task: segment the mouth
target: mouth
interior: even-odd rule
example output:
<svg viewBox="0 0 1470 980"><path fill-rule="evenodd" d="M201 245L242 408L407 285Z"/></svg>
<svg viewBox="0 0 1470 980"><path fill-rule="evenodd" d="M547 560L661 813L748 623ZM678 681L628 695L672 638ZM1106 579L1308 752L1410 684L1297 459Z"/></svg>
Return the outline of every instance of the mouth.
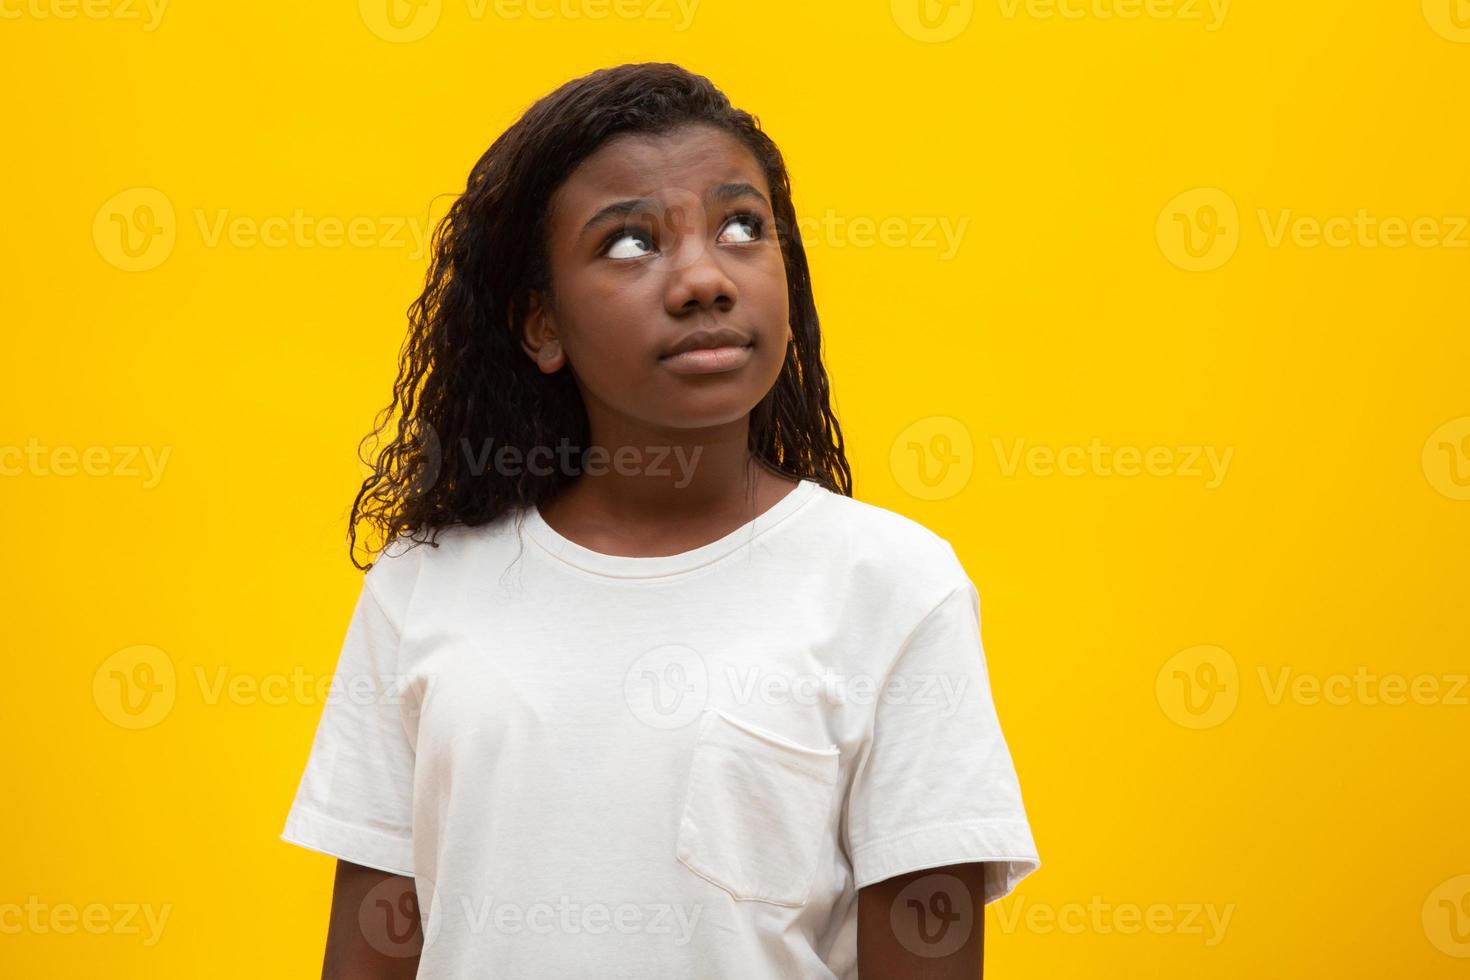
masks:
<svg viewBox="0 0 1470 980"><path fill-rule="evenodd" d="M738 369L750 361L753 351L754 343L697 348L661 357L659 362L677 373L690 374L718 373Z"/></svg>
<svg viewBox="0 0 1470 980"><path fill-rule="evenodd" d="M660 363L677 372L689 374L722 372L736 369L749 362L754 348L754 340L731 328L721 328L713 331L697 330L681 339L659 358Z"/></svg>

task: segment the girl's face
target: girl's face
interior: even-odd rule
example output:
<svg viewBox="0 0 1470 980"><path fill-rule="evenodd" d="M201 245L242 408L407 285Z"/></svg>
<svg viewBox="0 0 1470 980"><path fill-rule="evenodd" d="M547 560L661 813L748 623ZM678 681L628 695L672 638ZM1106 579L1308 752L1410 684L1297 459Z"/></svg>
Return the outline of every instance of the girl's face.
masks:
<svg viewBox="0 0 1470 980"><path fill-rule="evenodd" d="M596 433L611 416L626 426L683 429L722 425L742 420L771 388L780 374L790 336L787 283L766 180L754 157L739 141L714 127L693 125L659 136L625 134L608 141L578 167L551 198L547 242L553 298L534 296L523 334L523 347L546 374L570 365ZM696 339L697 331L708 335L695 347L719 346L682 357L669 356L672 347Z"/></svg>

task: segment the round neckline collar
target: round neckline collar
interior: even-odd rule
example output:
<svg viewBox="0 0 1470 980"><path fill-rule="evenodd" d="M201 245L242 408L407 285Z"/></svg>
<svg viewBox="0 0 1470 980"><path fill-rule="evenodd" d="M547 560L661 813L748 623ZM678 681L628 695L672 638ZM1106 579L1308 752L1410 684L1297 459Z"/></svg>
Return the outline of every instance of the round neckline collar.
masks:
<svg viewBox="0 0 1470 980"><path fill-rule="evenodd" d="M751 520L714 541L690 550L667 556L618 556L595 551L568 539L551 527L534 504L526 508L525 524L532 538L554 558L595 574L623 578L646 578L671 575L692 570L721 559L749 544L794 513L822 489L821 484L803 477L798 484L772 506Z"/></svg>

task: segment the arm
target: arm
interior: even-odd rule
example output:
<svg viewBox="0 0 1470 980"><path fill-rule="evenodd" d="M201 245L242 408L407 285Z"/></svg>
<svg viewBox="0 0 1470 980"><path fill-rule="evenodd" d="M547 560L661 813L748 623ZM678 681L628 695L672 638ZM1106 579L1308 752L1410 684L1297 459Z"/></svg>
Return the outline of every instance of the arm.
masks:
<svg viewBox="0 0 1470 980"><path fill-rule="evenodd" d="M322 980L413 980L418 968L422 937L414 879L338 860L333 895L322 975Z"/></svg>
<svg viewBox="0 0 1470 980"><path fill-rule="evenodd" d="M911 872L876 882L859 890L857 954L859 980L980 980L983 972L984 863L974 862ZM962 884L959 889L943 876L952 876ZM967 931L961 934L950 931L957 928ZM913 884L913 890L900 897ZM933 955L944 949L944 955Z"/></svg>

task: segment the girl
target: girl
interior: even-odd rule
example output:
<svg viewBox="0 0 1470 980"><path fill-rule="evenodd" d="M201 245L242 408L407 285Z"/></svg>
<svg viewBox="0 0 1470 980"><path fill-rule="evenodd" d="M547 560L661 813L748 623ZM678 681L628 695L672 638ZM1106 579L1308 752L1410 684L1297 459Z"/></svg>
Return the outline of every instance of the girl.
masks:
<svg viewBox="0 0 1470 980"><path fill-rule="evenodd" d="M979 978L984 910L1040 865L993 702L980 640L978 594L949 543L915 521L851 498L851 479L821 357L818 320L784 160L771 140L706 79L666 63L597 70L546 95L491 145L436 232L428 284L415 304L392 404L401 420L354 503L349 540L364 521L385 544L366 575L283 839L339 858L323 976L451 978Z"/></svg>

